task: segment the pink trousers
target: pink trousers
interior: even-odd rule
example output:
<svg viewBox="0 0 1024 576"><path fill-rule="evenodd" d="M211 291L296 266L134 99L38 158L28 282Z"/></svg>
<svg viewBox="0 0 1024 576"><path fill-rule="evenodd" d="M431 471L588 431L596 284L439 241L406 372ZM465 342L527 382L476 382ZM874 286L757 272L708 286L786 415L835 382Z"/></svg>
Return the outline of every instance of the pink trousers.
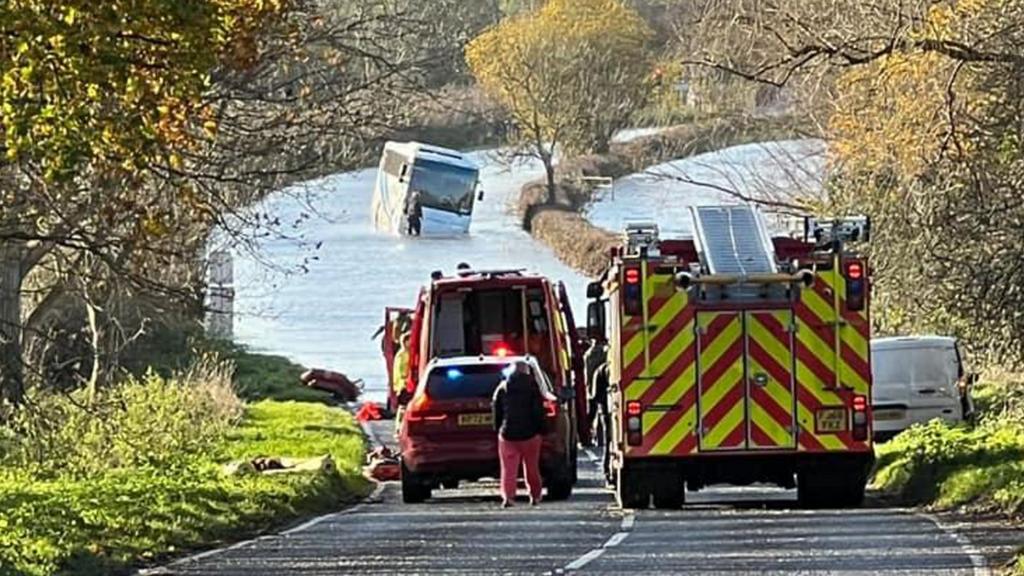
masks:
<svg viewBox="0 0 1024 576"><path fill-rule="evenodd" d="M525 479L530 495L535 501L539 501L542 493L542 480L540 470L540 453L542 442L542 435L537 435L527 440L519 441L510 441L503 438L499 435L498 445L501 469L501 494L503 499L512 502L516 497L518 471L522 462Z"/></svg>

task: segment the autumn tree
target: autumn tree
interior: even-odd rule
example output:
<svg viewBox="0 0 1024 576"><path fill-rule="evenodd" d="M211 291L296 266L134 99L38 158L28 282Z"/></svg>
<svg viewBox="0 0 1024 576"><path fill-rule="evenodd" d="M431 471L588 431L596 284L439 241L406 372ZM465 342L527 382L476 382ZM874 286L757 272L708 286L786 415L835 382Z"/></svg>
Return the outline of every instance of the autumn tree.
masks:
<svg viewBox="0 0 1024 576"><path fill-rule="evenodd" d="M882 331L901 332L921 330L952 332L1003 365L1024 365L1024 318L1016 312L1024 307L1024 273L1018 264L1024 257L1024 209L1019 192L1024 172L1024 110L1021 106L1024 86L1024 2L1017 0L926 1L890 3L731 0L710 5L705 20L727 25L726 33L707 31L702 49L690 55L689 62L761 84L799 90L809 111L819 112L830 155L828 192L832 211L870 212L876 224L871 251L876 272L876 322ZM748 43L727 45L715 40L724 36L749 38Z"/></svg>
<svg viewBox="0 0 1024 576"><path fill-rule="evenodd" d="M614 133L628 124L632 114L643 102L648 92L647 81L651 71L648 45L652 32L637 13L617 0L550 0L540 9L507 19L474 39L467 48L466 57L471 71L485 90L507 109L517 129L514 145L539 159L545 166L550 201L554 192L554 155L556 150L571 153L605 151Z"/></svg>
<svg viewBox="0 0 1024 576"><path fill-rule="evenodd" d="M25 380L53 382L55 369L94 381L117 362L118 350L147 324L180 312L194 314L201 302L202 270L199 264L212 228L244 241L253 235L270 233L275 219L251 207L266 194L287 184L357 165L392 126L404 123L409 92L420 90L440 55L453 51L438 34L439 17L457 12L457 0L412 3L393 0L335 3L306 0L218 0L102 2L14 0L0 5L0 352L0 390L5 398L18 400ZM53 347L64 342L82 353L58 354Z"/></svg>

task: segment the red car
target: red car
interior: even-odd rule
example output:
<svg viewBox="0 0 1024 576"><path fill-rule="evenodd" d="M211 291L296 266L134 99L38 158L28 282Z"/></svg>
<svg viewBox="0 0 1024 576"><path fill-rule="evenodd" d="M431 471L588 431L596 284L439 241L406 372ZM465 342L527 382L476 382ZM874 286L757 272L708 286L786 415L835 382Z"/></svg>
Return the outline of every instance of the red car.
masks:
<svg viewBox="0 0 1024 576"><path fill-rule="evenodd" d="M430 497L432 490L439 487L456 488L460 482L499 477L500 473L497 445L497 434L494 430L491 401L496 388L505 377L512 362L520 360L529 363L542 388L548 423L541 454L541 468L548 499L557 500L569 498L576 478L576 469L570 413L573 401L571 389L561 398L556 397L549 380L532 357L481 356L437 359L429 363L402 418L399 437L401 452L401 478L403 502L418 503Z"/></svg>

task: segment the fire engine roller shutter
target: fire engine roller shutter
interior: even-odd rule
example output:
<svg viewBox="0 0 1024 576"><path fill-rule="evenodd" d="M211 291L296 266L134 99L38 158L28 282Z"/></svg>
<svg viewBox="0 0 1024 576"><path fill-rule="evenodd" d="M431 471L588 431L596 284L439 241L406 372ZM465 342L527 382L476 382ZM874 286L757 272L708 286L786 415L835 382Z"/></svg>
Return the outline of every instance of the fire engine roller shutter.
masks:
<svg viewBox="0 0 1024 576"><path fill-rule="evenodd" d="M854 441L849 429L836 433L819 433L815 428L815 411L824 407L849 407L852 394L866 395L870 404L869 322L868 305L863 312L847 312L843 295L845 291L845 280L839 272L840 267L836 265L832 271L820 271L812 288L801 290L799 301L795 307L797 329L795 338L798 422L799 426L798 448L802 451L842 451L851 449L868 450L869 443Z"/></svg>
<svg viewBox="0 0 1024 576"><path fill-rule="evenodd" d="M749 449L795 449L796 438L795 433L793 359L792 311L787 310L748 312L745 318L747 357L748 419L748 435Z"/></svg>
<svg viewBox="0 0 1024 576"><path fill-rule="evenodd" d="M723 312L702 312L697 314L698 336L698 369L700 451L740 450L746 448L746 418L743 319L741 313L733 311Z"/></svg>
<svg viewBox="0 0 1024 576"><path fill-rule="evenodd" d="M644 318L626 316L623 334L623 365L622 378L625 400L640 400L644 410L642 418L643 442L640 446L627 447L627 456L658 456L690 454L696 450L696 385L694 309L686 293L675 289L673 276L669 273L657 273L653 266L645 270L644 295Z"/></svg>

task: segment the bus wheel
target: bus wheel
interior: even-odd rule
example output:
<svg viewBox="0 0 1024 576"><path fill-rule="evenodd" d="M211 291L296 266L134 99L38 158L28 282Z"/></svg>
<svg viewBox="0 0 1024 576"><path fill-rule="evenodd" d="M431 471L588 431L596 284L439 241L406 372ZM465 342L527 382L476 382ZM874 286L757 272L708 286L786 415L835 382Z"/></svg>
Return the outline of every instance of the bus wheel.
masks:
<svg viewBox="0 0 1024 576"><path fill-rule="evenodd" d="M628 466L624 464L616 470L616 498L620 507L624 509L646 509L650 501L650 494L646 489L636 473L629 470Z"/></svg>

